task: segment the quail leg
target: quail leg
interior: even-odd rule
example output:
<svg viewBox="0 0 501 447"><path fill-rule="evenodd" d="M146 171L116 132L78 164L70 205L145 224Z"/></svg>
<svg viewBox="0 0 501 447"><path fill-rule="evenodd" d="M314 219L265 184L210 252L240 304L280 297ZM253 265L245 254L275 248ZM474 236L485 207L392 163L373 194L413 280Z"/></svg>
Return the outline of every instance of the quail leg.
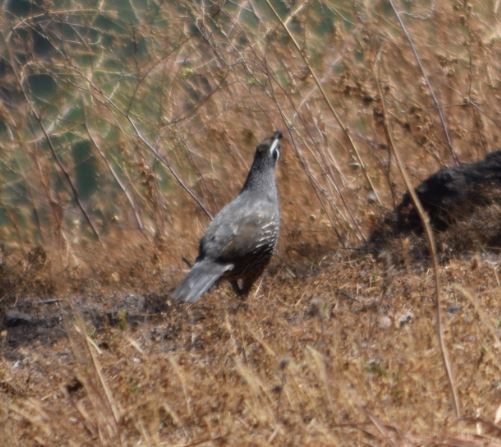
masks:
<svg viewBox="0 0 501 447"><path fill-rule="evenodd" d="M258 268L253 271L248 273L240 279L242 283L240 286L238 279L231 281L232 287L236 294L243 299L245 299L249 293L252 287L256 280L260 277L264 270L265 265L260 268Z"/></svg>
<svg viewBox="0 0 501 447"><path fill-rule="evenodd" d="M235 294L239 296L242 296L242 288L239 283L238 280L232 280L230 283Z"/></svg>

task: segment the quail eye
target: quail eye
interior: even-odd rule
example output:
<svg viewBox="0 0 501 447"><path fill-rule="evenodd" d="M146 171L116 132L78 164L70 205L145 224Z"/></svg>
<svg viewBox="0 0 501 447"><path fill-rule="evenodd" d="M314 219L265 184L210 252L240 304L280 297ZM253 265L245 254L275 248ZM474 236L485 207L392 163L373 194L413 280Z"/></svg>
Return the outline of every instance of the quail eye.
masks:
<svg viewBox="0 0 501 447"><path fill-rule="evenodd" d="M280 155L278 148L274 148L272 152L272 156L274 160L278 160Z"/></svg>

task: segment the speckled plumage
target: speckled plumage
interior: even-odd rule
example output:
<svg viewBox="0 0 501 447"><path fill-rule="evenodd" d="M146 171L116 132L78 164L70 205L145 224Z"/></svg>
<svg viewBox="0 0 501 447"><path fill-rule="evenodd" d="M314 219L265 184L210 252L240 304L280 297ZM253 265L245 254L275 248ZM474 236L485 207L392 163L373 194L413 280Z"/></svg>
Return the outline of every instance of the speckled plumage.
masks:
<svg viewBox="0 0 501 447"><path fill-rule="evenodd" d="M257 147L253 163L243 187L238 196L224 207L220 211L209 225L200 243L198 257L192 269L174 292L173 297L177 300L187 302L197 301L209 288L221 278L230 280L235 291L241 295L246 295L271 259L279 234L280 219L278 195L276 186L275 169L276 162L279 156L281 133L277 131ZM237 281L242 281L241 287Z"/></svg>

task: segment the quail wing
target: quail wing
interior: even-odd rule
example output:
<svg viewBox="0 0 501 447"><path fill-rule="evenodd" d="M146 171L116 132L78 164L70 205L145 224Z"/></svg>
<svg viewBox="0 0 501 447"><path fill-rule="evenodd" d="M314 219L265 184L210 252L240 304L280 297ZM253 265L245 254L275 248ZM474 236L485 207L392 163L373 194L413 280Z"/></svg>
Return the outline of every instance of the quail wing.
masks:
<svg viewBox="0 0 501 447"><path fill-rule="evenodd" d="M263 251L272 251L278 235L278 217L271 203L263 202L258 202L246 207L241 207L238 198L224 207L209 226L200 244L200 256L209 257L220 262L231 263Z"/></svg>

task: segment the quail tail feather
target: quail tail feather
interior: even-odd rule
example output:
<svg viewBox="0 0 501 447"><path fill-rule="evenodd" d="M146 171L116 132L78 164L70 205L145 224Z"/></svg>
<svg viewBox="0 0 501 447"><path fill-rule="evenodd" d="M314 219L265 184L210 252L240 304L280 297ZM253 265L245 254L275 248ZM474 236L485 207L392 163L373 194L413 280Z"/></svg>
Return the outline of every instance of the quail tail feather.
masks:
<svg viewBox="0 0 501 447"><path fill-rule="evenodd" d="M175 290L172 296L175 300L190 303L195 302L227 271L233 268L233 264L220 264L210 260L201 260L196 262L185 278Z"/></svg>

